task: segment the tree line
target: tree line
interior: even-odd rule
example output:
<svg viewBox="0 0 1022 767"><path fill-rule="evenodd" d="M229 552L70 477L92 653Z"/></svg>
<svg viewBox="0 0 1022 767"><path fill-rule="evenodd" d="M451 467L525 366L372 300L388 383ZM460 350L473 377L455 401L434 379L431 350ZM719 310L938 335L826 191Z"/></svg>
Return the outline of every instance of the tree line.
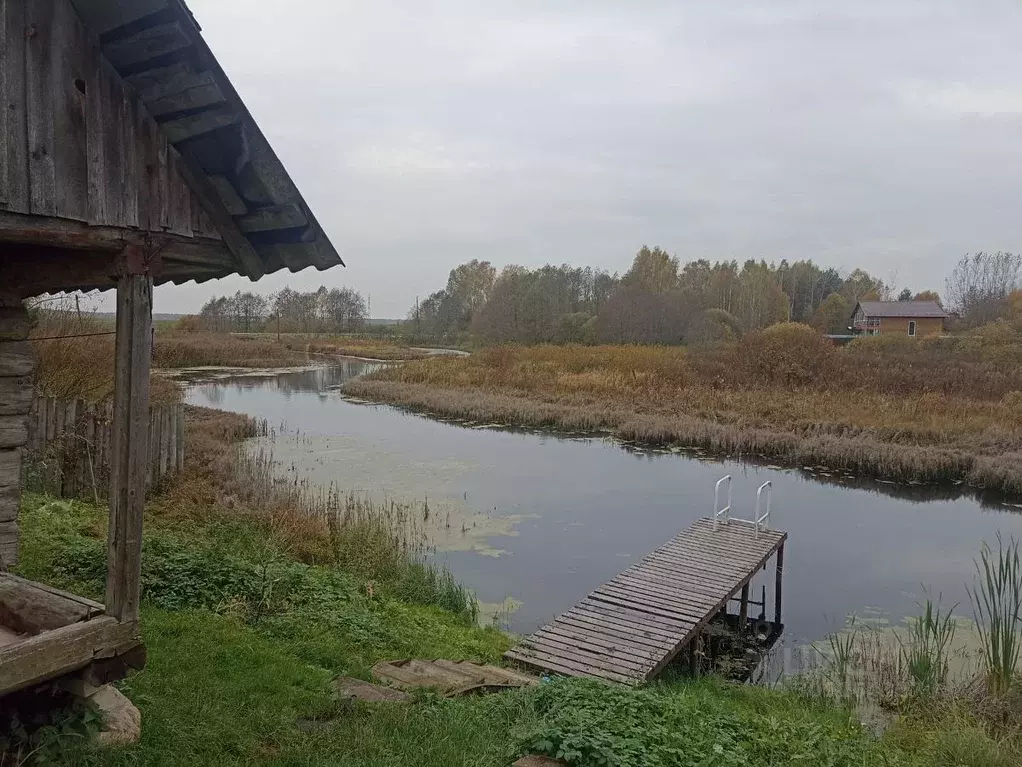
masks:
<svg viewBox="0 0 1022 767"><path fill-rule="evenodd" d="M359 292L347 287L329 289L322 285L318 290L307 292L296 291L286 287L278 292L267 295L240 291L231 296L213 296L201 309L197 321L201 329L213 332L260 332L267 330L308 333L353 332L362 330L369 321L368 303Z"/></svg>
<svg viewBox="0 0 1022 767"><path fill-rule="evenodd" d="M847 334L853 308L859 300L943 300L936 291L900 289L859 268L845 275L807 259L789 262L696 260L684 264L662 248L643 246L624 276L597 269L549 265L534 269L511 264L499 272L487 261L473 260L451 270L446 286L413 305L407 316L406 329L413 337L441 342L476 339L489 343L694 343L724 340L780 322L803 322L824 333ZM957 313L959 323L968 326L983 324L1022 309L1022 255L982 252L963 256L945 283L949 310Z"/></svg>

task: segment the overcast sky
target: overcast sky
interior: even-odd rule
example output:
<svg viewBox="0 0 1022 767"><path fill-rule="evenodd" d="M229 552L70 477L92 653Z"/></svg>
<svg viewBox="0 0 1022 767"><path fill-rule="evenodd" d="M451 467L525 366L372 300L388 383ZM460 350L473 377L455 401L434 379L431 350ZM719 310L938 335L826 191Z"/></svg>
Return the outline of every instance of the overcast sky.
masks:
<svg viewBox="0 0 1022 767"><path fill-rule="evenodd" d="M1015 0L746 2L711 0L448 0L288 0L188 0L206 39L348 265L326 272L278 273L257 283L260 291L348 284L371 296L374 317L403 317L414 300L442 286L451 267L470 258L529 265L567 262L623 272L641 244L660 245L682 258L806 258L847 270L859 265L904 287L943 289L943 277L963 251L1022 248L1022 5ZM209 296L251 287L244 278L159 289L155 306L159 312L195 312Z"/></svg>

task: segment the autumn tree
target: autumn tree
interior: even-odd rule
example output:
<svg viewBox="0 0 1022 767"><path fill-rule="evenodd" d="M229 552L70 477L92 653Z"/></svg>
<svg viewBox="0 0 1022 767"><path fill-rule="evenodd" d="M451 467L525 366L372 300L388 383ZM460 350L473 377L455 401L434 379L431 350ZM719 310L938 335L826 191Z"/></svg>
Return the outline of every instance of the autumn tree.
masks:
<svg viewBox="0 0 1022 767"><path fill-rule="evenodd" d="M809 324L818 331L825 334L847 334L853 306L849 300L839 293L832 293L822 303L813 315Z"/></svg>
<svg viewBox="0 0 1022 767"><path fill-rule="evenodd" d="M775 278L768 265L763 261L758 262L750 260L745 263L739 276L737 295L731 312L738 320L742 328L747 331L762 328L787 319L789 308L788 299Z"/></svg>
<svg viewBox="0 0 1022 767"><path fill-rule="evenodd" d="M940 296L936 291L928 290L917 292L912 298L913 301L932 301L943 307L942 301Z"/></svg>
<svg viewBox="0 0 1022 767"><path fill-rule="evenodd" d="M861 300L888 300L890 293L888 286L879 278L874 277L864 270L855 268L844 280L839 291L853 304Z"/></svg>
<svg viewBox="0 0 1022 767"><path fill-rule="evenodd" d="M623 285L652 293L664 293L677 287L679 262L677 258L671 256L664 250L659 247L650 248L644 245L637 253L629 270L621 280Z"/></svg>

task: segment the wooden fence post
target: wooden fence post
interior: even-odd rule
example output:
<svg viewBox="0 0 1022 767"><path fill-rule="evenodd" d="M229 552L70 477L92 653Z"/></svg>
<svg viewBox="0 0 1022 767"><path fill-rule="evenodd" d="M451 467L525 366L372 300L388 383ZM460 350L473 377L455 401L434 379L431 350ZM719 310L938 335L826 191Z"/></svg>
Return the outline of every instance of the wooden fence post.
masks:
<svg viewBox="0 0 1022 767"><path fill-rule="evenodd" d="M137 620L139 612L142 528L145 487L149 417L149 387L152 309L152 280L147 275L130 274L120 277L117 288L117 318L114 407L111 457L110 518L108 541L106 612L123 622Z"/></svg>
<svg viewBox="0 0 1022 767"><path fill-rule="evenodd" d="M176 469L178 472L183 471L184 467L185 447L185 414L184 405L179 403L176 407L177 437L176 462Z"/></svg>

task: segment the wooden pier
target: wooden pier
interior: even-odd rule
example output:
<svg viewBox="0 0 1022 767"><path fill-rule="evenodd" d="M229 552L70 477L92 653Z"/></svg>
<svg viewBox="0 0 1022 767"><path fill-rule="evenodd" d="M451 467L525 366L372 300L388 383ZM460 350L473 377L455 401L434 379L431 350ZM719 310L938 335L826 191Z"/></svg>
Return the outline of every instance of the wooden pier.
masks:
<svg viewBox="0 0 1022 767"><path fill-rule="evenodd" d="M589 594L582 601L509 651L506 658L535 669L570 676L592 677L632 685L655 678L682 650L688 649L693 670L697 669L700 640L711 620L727 611L728 604L737 596L739 605L738 626L744 627L748 624L749 590L752 579L776 555L775 601L772 628L781 626L781 583L786 532L767 529L756 521L728 520L725 512L723 520L699 519L694 525Z"/></svg>

